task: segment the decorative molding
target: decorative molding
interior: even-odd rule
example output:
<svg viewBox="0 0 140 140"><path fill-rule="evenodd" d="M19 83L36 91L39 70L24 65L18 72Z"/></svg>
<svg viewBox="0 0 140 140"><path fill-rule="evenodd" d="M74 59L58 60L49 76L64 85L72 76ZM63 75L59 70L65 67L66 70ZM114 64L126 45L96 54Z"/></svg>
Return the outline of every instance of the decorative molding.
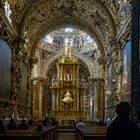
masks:
<svg viewBox="0 0 140 140"><path fill-rule="evenodd" d="M0 16L1 18L9 29L10 32L12 33L13 37L18 38L18 33L17 32L12 25L8 20L6 16L4 15L3 11L0 10Z"/></svg>

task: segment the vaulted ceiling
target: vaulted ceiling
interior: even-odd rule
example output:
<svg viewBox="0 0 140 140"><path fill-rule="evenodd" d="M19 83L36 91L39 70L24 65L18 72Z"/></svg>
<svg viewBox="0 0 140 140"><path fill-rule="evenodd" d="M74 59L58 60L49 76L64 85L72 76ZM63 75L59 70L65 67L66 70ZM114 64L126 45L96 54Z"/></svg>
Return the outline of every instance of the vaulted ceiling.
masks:
<svg viewBox="0 0 140 140"><path fill-rule="evenodd" d="M124 17L124 12L122 12L122 8L125 5L129 4L128 0L120 0L116 1L108 0L8 0L12 10L13 24L16 29L21 36L24 36L26 30L26 37L29 39L30 43L29 47L27 50L30 52L44 36L45 35L50 32L64 26L69 25L70 25L84 31L94 37L94 38L98 45L102 55L104 55L107 46L109 41L115 39L118 30L122 24L122 21Z"/></svg>

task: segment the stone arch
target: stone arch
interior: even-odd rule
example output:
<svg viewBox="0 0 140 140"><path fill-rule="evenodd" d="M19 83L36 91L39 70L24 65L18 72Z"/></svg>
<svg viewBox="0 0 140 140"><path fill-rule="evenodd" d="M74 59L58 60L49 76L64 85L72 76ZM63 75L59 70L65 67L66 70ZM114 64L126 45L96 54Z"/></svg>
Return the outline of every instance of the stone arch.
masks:
<svg viewBox="0 0 140 140"><path fill-rule="evenodd" d="M84 31L88 34L90 34L93 39L94 39L98 46L98 48L100 51L102 57L104 57L105 53L105 52L104 48L106 44L105 43L101 37L92 29L85 27L87 26L81 23L79 23L75 21L72 23L73 27L78 28L83 31ZM46 36L46 34L58 29L69 25L70 23L68 24L66 21L62 23L61 21L56 27L55 22L54 25L50 25L49 27L44 26L44 28L40 29L40 30L36 35L34 39L33 44L31 46L34 48L30 48L30 52L34 52L32 51L36 48L33 47L36 47L38 42L39 42L39 39L40 41L45 34Z"/></svg>

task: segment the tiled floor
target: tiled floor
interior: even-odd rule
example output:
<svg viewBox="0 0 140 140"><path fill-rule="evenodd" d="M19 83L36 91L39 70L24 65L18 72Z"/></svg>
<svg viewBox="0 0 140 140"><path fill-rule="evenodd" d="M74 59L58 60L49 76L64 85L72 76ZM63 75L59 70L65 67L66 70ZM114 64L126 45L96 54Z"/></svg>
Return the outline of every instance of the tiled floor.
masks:
<svg viewBox="0 0 140 140"><path fill-rule="evenodd" d="M59 134L59 136L58 140L75 140L75 133L73 132L59 132L58 136Z"/></svg>

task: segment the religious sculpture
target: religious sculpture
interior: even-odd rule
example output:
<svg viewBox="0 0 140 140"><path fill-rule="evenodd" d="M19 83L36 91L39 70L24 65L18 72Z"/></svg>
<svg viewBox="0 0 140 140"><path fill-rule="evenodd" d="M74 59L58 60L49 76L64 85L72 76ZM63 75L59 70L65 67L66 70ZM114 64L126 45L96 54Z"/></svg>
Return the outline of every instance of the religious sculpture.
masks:
<svg viewBox="0 0 140 140"><path fill-rule="evenodd" d="M64 98L61 100L65 103L68 104L72 102L73 100L69 91L68 89L67 92L68 93L66 93Z"/></svg>
<svg viewBox="0 0 140 140"><path fill-rule="evenodd" d="M67 81L71 80L72 76L71 78L71 72L70 74L67 70L67 72L65 72L64 76L64 80L69 80Z"/></svg>

